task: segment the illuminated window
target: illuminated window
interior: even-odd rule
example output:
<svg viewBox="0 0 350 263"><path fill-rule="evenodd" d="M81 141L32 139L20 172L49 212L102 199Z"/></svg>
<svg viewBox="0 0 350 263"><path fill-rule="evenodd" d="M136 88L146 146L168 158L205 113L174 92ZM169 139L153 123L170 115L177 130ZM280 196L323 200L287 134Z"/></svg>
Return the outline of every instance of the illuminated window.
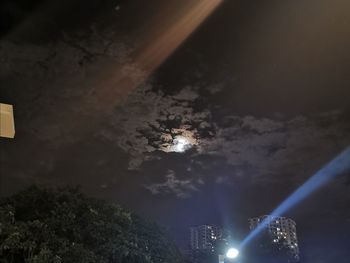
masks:
<svg viewBox="0 0 350 263"><path fill-rule="evenodd" d="M14 138L15 134L15 130L13 112L13 107L12 105L0 103L0 137L10 138Z"/></svg>

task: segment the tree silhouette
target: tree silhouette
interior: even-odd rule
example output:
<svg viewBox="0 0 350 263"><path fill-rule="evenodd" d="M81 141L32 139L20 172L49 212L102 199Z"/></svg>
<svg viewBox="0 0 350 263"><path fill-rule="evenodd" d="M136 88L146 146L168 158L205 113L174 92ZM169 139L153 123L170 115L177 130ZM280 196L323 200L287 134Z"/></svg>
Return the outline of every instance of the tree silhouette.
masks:
<svg viewBox="0 0 350 263"><path fill-rule="evenodd" d="M86 197L76 188L66 188L55 190L42 189L37 187L32 187L11 197L1 200L0 205L0 263L20 263L24 262L37 263L51 262L58 263L62 262L67 263L107 263L111 262L124 263L149 263L166 262L173 263L182 262L181 256L174 244L156 224L148 222L112 203Z"/></svg>

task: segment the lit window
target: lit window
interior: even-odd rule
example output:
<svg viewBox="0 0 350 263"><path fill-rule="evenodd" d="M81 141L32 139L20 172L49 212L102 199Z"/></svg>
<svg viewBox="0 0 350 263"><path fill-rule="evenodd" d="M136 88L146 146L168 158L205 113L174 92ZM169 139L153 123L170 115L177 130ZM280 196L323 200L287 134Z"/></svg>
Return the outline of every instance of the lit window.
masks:
<svg viewBox="0 0 350 263"><path fill-rule="evenodd" d="M4 104L0 103L0 137L10 138L14 138L15 134L15 130L13 112L13 106L8 104Z"/></svg>

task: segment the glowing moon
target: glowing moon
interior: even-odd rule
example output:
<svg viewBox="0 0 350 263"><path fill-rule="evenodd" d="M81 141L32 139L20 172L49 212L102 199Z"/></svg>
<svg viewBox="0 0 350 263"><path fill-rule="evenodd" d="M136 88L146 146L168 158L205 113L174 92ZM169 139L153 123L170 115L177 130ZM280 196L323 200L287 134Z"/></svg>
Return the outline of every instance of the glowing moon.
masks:
<svg viewBox="0 0 350 263"><path fill-rule="evenodd" d="M172 147L174 152L183 152L187 150L192 147L192 145L186 137L180 136L176 136L174 140L173 141L173 145Z"/></svg>

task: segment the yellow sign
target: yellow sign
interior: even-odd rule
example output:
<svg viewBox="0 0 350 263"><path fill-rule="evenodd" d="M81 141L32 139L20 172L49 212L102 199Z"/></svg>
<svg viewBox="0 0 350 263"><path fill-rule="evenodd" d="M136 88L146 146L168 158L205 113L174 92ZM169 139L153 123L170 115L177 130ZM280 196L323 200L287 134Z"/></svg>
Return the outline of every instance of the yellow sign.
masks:
<svg viewBox="0 0 350 263"><path fill-rule="evenodd" d="M0 103L0 137L13 138L14 138L15 134L15 129L13 111L13 106L8 104L4 104Z"/></svg>

